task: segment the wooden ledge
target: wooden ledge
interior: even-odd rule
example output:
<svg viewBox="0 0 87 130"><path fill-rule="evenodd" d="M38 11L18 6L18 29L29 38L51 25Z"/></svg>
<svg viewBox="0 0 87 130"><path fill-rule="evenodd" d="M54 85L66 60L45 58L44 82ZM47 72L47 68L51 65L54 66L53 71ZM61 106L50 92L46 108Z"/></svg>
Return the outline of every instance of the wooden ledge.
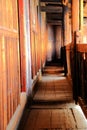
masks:
<svg viewBox="0 0 87 130"><path fill-rule="evenodd" d="M87 52L87 44L77 44L77 51L80 52Z"/></svg>

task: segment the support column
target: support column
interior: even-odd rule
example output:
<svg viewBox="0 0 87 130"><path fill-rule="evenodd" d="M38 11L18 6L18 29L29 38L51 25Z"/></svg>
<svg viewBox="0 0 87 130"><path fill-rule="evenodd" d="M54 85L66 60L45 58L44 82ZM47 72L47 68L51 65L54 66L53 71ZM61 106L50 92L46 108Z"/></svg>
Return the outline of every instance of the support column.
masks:
<svg viewBox="0 0 87 130"><path fill-rule="evenodd" d="M76 31L79 31L79 0L72 0L72 39L73 37L72 41L74 44L74 35Z"/></svg>
<svg viewBox="0 0 87 130"><path fill-rule="evenodd" d="M76 103L77 103L78 99L78 77L77 66L77 62L76 55L77 57L76 52L76 32L79 31L79 0L72 0L72 41L71 56L71 70L73 85L73 97Z"/></svg>
<svg viewBox="0 0 87 130"><path fill-rule="evenodd" d="M80 10L80 26L79 27L82 32L83 30L83 0L80 0L80 6L79 4Z"/></svg>
<svg viewBox="0 0 87 130"><path fill-rule="evenodd" d="M66 52L66 46L65 48L66 44L68 44L69 39L68 41L69 37L68 31L69 29L69 25L68 27L69 23L69 13L68 4L63 4L63 16L64 20L63 25L63 45L61 49L61 54L62 62L64 66L64 72L66 76L67 72L67 65Z"/></svg>
<svg viewBox="0 0 87 130"><path fill-rule="evenodd" d="M69 9L67 5L64 5L64 45L68 44L69 38Z"/></svg>

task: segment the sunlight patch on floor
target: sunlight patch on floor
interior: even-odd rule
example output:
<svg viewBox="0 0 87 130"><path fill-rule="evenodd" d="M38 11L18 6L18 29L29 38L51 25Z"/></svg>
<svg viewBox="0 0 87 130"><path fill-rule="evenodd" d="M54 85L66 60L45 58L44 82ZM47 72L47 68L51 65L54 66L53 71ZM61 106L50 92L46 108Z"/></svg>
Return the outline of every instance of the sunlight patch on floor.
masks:
<svg viewBox="0 0 87 130"><path fill-rule="evenodd" d="M64 76L43 76L42 78L42 82L43 81L56 80L54 81L58 80L56 81L60 80L63 80L67 78Z"/></svg>
<svg viewBox="0 0 87 130"><path fill-rule="evenodd" d="M87 120L80 106L79 105L75 105L75 109L79 111L80 115L81 114L87 124Z"/></svg>

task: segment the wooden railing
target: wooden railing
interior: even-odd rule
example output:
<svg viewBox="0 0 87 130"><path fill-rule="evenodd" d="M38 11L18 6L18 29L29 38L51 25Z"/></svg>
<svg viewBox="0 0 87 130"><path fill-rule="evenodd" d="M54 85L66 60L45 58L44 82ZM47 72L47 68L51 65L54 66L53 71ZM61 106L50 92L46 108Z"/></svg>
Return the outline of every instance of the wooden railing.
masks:
<svg viewBox="0 0 87 130"><path fill-rule="evenodd" d="M70 57L69 61L70 59L71 74L72 79L73 83L73 97L77 103L79 101L80 104L87 118L87 111L86 113L87 109L86 110L87 106L86 108L87 102L87 44L76 44L76 46L72 45L74 44L70 44L66 46L66 52L67 50L69 54L70 52Z"/></svg>

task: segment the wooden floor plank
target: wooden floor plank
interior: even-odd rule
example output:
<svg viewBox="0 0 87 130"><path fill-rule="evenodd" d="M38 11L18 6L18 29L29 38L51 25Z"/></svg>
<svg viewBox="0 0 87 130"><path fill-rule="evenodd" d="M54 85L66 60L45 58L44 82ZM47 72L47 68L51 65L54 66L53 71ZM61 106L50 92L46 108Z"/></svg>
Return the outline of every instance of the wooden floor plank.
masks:
<svg viewBox="0 0 87 130"><path fill-rule="evenodd" d="M41 79L39 83L38 81L38 88L34 96L32 105L28 108L26 108L30 110L29 111L25 124L24 123L23 129L19 129L23 127L20 126L18 130L86 130L87 130L87 121L77 108L78 105L75 105L74 100L73 102L72 87L67 78L68 77L65 77L61 74L59 72L63 71L59 68L51 67L46 67L45 70L44 74L48 73L48 75L46 75L42 76L42 81ZM53 73L58 73L57 72L59 73L56 75L49 75Z"/></svg>

